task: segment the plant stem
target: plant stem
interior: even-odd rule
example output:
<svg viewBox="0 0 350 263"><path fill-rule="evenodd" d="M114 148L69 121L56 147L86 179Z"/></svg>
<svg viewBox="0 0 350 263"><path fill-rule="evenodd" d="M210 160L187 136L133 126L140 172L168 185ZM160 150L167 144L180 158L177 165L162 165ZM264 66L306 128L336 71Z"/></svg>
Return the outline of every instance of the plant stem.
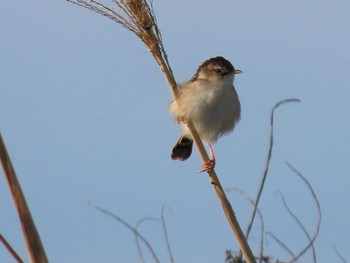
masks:
<svg viewBox="0 0 350 263"><path fill-rule="evenodd" d="M23 233L30 259L31 263L48 263L47 257L39 235L24 196L8 153L4 142L0 132L0 157L1 161L4 171L11 193L14 202L18 212L21 225Z"/></svg>

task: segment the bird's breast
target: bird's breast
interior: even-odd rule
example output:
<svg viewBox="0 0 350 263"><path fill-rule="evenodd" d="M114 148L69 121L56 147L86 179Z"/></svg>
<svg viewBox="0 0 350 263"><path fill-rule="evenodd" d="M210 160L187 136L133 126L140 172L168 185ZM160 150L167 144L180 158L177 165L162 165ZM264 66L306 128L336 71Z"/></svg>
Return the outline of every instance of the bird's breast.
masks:
<svg viewBox="0 0 350 263"><path fill-rule="evenodd" d="M194 85L183 91L181 102L181 107L184 113L185 117L191 119L194 123L200 136L206 141L210 143L215 142L220 136L233 130L235 123L240 119L240 105L238 97L233 85L211 85L207 83L199 83L202 85Z"/></svg>

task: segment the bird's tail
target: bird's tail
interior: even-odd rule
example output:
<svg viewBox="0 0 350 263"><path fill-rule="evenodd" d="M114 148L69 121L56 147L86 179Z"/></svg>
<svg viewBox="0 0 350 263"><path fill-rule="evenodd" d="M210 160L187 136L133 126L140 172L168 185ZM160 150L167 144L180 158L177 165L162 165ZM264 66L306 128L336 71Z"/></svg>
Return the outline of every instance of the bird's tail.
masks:
<svg viewBox="0 0 350 263"><path fill-rule="evenodd" d="M174 147L172 151L171 158L174 160L179 160L183 161L189 158L192 152L193 143L193 139L188 135L182 135L177 142Z"/></svg>

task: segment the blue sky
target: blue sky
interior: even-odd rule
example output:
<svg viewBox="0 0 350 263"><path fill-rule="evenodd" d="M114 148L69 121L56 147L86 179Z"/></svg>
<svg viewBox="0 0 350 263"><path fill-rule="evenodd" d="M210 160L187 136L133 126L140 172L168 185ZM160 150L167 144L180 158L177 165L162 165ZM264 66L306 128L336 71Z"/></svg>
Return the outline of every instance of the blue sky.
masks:
<svg viewBox="0 0 350 263"><path fill-rule="evenodd" d="M32 1L2 0L0 6L0 127L49 258L50 262L139 262L133 234L116 222L88 206L88 200L117 214L134 226L143 217L160 217L161 205L168 204L165 215L175 262L223 262L226 249L238 250L206 174L195 173L201 165L197 152L186 162L175 162L170 159L170 152L181 131L166 112L171 93L157 65L143 44L132 34L110 20L64 1ZM238 187L254 198L264 168L268 143L270 110L275 103L286 98L299 98L302 102L282 106L276 113L275 145L269 174L260 207L264 215L265 229L279 236L296 253L307 240L285 210L276 191L282 191L290 206L311 233L315 232L317 212L309 191L285 164L288 160L310 181L320 201L322 210L322 226L315 246L319 262L332 262L336 256L334 244L346 259L350 259L348 219L350 215L349 179L350 129L349 83L350 3L342 0L332 1L206 1L164 0L154 2L155 11L172 67L178 81L188 80L202 61L212 56L223 55L245 73L236 77L235 85L242 103L242 118L234 133L221 139L214 147L217 158L217 172L224 187ZM28 260L17 215L4 178L0 176L0 230L24 260ZM160 223L146 221L139 228L154 246L162 262L169 262ZM243 230L247 224L250 212L250 205L238 194L228 193ZM289 259L289 255L270 238L266 236L265 253L276 258ZM259 246L259 223L255 222L249 242L255 252ZM0 262L13 262L4 248L0 246ZM306 255L301 262L311 262L311 255Z"/></svg>

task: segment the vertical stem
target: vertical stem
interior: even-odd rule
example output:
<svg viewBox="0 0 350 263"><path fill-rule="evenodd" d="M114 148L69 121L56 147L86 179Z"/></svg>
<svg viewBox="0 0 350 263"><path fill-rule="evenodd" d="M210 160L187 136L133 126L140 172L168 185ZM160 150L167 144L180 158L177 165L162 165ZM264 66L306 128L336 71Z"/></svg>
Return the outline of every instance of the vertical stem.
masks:
<svg viewBox="0 0 350 263"><path fill-rule="evenodd" d="M14 202L18 212L21 225L22 229L28 252L29 252L30 260L33 263L48 263L48 260L46 256L45 251L31 215L29 208L27 205L24 195L22 191L18 180L13 166L9 156L4 142L0 132L0 157L3 168L12 196Z"/></svg>
<svg viewBox="0 0 350 263"><path fill-rule="evenodd" d="M254 256L245 237L236 217L233 209L222 187L219 179L214 169L212 171L208 172L211 182L222 207L227 220L233 232L239 246L245 258L247 263L255 263L256 261ZM209 161L209 157L201 140L193 122L188 120L188 126L196 146L203 162Z"/></svg>

